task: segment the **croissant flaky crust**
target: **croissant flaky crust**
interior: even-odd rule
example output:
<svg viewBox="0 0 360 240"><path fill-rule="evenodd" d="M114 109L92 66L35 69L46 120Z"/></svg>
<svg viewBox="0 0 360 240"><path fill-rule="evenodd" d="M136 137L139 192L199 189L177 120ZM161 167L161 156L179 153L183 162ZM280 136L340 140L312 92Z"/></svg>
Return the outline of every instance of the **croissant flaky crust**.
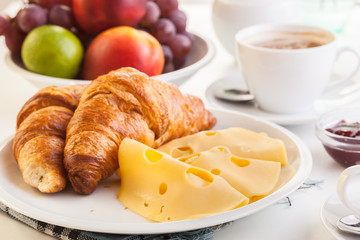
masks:
<svg viewBox="0 0 360 240"><path fill-rule="evenodd" d="M155 148L170 140L204 130L210 129L215 125L216 121L212 114L205 109L202 101L196 97L182 94L176 86L156 80L150 79L147 75L132 68L123 68L97 78L85 89L78 106L68 126L64 156L64 165L71 183L75 191L81 194L89 194L93 192L100 181L112 175L118 167L118 147L123 138L128 137Z"/></svg>
<svg viewBox="0 0 360 240"><path fill-rule="evenodd" d="M67 125L73 115L73 111L76 109L85 85L75 85L64 87L48 87L39 91L24 104L17 117L17 127L13 145L13 152L16 160L22 173L23 178L26 183L36 188L45 193L52 193L60 191L66 187L66 175L63 164L63 154L65 143Z"/></svg>

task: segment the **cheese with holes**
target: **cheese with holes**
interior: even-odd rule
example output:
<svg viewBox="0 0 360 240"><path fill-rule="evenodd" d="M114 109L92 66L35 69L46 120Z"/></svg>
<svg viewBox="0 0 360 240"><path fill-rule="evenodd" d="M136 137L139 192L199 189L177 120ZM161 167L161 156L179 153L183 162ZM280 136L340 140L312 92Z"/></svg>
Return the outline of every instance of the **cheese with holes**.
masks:
<svg viewBox="0 0 360 240"><path fill-rule="evenodd" d="M118 196L119 200L129 209L151 220L160 222L181 220L197 218L211 215L231 210L246 205L250 200L231 186L227 181L220 177L213 174L208 171L185 163L177 160L166 154L160 152L134 140L126 138L121 143L119 149L119 167L117 174L121 179L121 184Z"/></svg>
<svg viewBox="0 0 360 240"><path fill-rule="evenodd" d="M199 167L207 170L214 174L222 177L236 189L250 199L250 203L262 198L271 193L279 179L281 168L281 164L278 162L268 161L246 158L241 158L230 153L229 149L225 147L215 147L209 150L201 152L190 156L179 158L177 159L193 166Z"/></svg>
<svg viewBox="0 0 360 240"><path fill-rule="evenodd" d="M211 148L219 146L226 146L231 152L233 154L239 157L244 157L271 161L280 162L283 167L287 162L286 150L283 142L278 139L271 138L265 133L257 133L247 129L235 127L214 131L204 131L177 139L171 141L158 148L158 150L166 153L176 158L187 156L211 149Z"/></svg>

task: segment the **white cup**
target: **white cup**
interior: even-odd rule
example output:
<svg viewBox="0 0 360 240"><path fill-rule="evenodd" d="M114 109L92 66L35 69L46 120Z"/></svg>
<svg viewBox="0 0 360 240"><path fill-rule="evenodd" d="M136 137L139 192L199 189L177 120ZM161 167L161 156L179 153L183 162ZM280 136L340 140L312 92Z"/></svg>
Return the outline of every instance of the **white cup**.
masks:
<svg viewBox="0 0 360 240"><path fill-rule="evenodd" d="M236 49L234 45L234 37L237 31L245 27L256 24L265 23L300 23L302 18L302 11L301 0L213 0L211 16L216 36L224 48L234 57L236 57Z"/></svg>
<svg viewBox="0 0 360 240"><path fill-rule="evenodd" d="M250 91L255 97L257 103L261 109L270 112L284 114L303 112L311 109L316 99L319 98L326 88L331 86L331 90L340 91L339 86L344 86L348 83L351 83L353 77L357 72L360 66L360 55L355 49L348 47L338 47L338 41L336 35L332 32L328 30L314 26L304 25L272 24L265 24L251 26L238 31L235 36L237 51L237 59L247 85ZM298 35L305 35L306 39L322 42L320 46L300 49L278 49L258 46L253 43L257 40L271 41L271 39L276 37L266 33L278 33ZM329 81L331 77L333 66L340 54L346 51L352 52L357 58L357 68L348 75L335 83Z"/></svg>
<svg viewBox="0 0 360 240"><path fill-rule="evenodd" d="M360 191L359 187L360 183L360 165L356 165L345 169L340 175L337 182L337 193L339 198L344 205L348 208L355 214L359 216L360 214Z"/></svg>

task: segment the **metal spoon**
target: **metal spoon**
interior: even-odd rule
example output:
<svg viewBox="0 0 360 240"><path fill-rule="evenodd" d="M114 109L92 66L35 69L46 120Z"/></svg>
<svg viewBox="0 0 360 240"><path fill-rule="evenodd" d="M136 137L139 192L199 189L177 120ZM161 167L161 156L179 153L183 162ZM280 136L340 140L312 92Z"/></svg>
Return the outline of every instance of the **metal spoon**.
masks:
<svg viewBox="0 0 360 240"><path fill-rule="evenodd" d="M250 94L250 92L249 91L235 88L218 88L215 92L214 94L216 98L228 101L239 102L247 102L253 100L254 100L254 95Z"/></svg>
<svg viewBox="0 0 360 240"><path fill-rule="evenodd" d="M337 225L340 230L351 233L360 235L360 220L357 216L353 215L347 215L349 216L342 217L342 218L338 220Z"/></svg>

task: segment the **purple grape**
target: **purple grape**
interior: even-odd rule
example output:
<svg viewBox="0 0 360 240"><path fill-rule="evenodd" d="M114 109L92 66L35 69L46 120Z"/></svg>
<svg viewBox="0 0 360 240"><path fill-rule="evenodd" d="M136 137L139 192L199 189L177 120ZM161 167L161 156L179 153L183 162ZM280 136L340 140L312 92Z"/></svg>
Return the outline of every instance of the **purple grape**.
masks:
<svg viewBox="0 0 360 240"><path fill-rule="evenodd" d="M72 7L72 0L31 0L28 2L33 3L34 3L44 8L50 8L56 5L61 5L59 4L70 6L68 7Z"/></svg>
<svg viewBox="0 0 360 240"><path fill-rule="evenodd" d="M81 30L76 28L72 28L71 31L72 32L78 37L82 44L85 50L86 49L87 49L95 37L94 35L91 35L82 31Z"/></svg>
<svg viewBox="0 0 360 240"><path fill-rule="evenodd" d="M194 44L195 38L194 34L193 34L189 32L185 31L186 32L181 33L186 36L190 39L192 44Z"/></svg>
<svg viewBox="0 0 360 240"><path fill-rule="evenodd" d="M179 58L186 56L190 51L192 46L191 40L186 36L182 34L176 34L167 45L169 46L173 53L174 57Z"/></svg>
<svg viewBox="0 0 360 240"><path fill-rule="evenodd" d="M8 49L13 53L20 53L21 51L22 44L25 38L26 34L19 29L16 25L15 23L12 23L7 30L4 36L5 36L5 42Z"/></svg>
<svg viewBox="0 0 360 240"><path fill-rule="evenodd" d="M30 4L19 11L16 17L16 22L19 27L23 32L28 33L35 28L39 26L43 25L47 23L47 15L45 9L39 6L34 4Z"/></svg>
<svg viewBox="0 0 360 240"><path fill-rule="evenodd" d="M186 23L187 19L185 13L182 11L177 9L177 10L172 11L169 16L169 19L173 22L176 27L177 33L181 33L185 32L186 28Z"/></svg>
<svg viewBox="0 0 360 240"><path fill-rule="evenodd" d="M185 64L186 60L186 56L182 57L174 57L173 62L173 64L175 68L175 70L182 68Z"/></svg>
<svg viewBox="0 0 360 240"><path fill-rule="evenodd" d="M168 63L172 62L173 58L173 54L169 46L163 44L161 45L162 47L165 59L165 65L164 63L165 67Z"/></svg>
<svg viewBox="0 0 360 240"><path fill-rule="evenodd" d="M173 63L171 62L170 62L166 64L163 69L162 73L166 73L171 72L175 70L175 67Z"/></svg>
<svg viewBox="0 0 360 240"><path fill-rule="evenodd" d="M146 7L146 12L140 23L141 26L146 27L150 27L157 22L160 17L161 12L158 6L155 2L152 1L148 1Z"/></svg>
<svg viewBox="0 0 360 240"><path fill-rule="evenodd" d="M75 26L75 21L72 10L71 8L65 5L56 5L51 8L50 8L48 16L50 25L51 24L58 25L68 29L70 29Z"/></svg>
<svg viewBox="0 0 360 240"><path fill-rule="evenodd" d="M155 1L159 7L161 11L161 16L168 18L171 12L178 9L178 0L157 0Z"/></svg>
<svg viewBox="0 0 360 240"><path fill-rule="evenodd" d="M151 29L151 34L161 43L166 43L172 39L175 36L176 32L176 28L174 24L169 19L161 18L155 23Z"/></svg>
<svg viewBox="0 0 360 240"><path fill-rule="evenodd" d="M0 15L0 36L5 34L8 29L10 26L10 17L6 15L2 15L4 14Z"/></svg>
<svg viewBox="0 0 360 240"><path fill-rule="evenodd" d="M44 8L49 8L57 4L59 2L56 0L29 0L29 3L33 3L38 5Z"/></svg>

